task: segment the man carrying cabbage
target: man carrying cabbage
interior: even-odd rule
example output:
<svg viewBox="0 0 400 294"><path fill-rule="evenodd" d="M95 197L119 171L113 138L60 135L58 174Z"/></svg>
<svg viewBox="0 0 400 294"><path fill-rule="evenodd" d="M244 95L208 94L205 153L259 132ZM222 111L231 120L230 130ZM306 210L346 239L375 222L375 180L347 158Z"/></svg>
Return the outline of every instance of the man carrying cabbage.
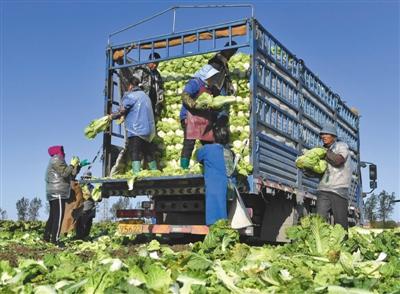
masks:
<svg viewBox="0 0 400 294"><path fill-rule="evenodd" d="M205 144L214 142L214 137L212 129L215 118L215 112L207 108L200 107L196 101L198 97L204 93L211 94L212 77L218 73L218 70L217 70L209 64L205 65L195 73L193 78L189 80L184 89L182 95L182 103L183 103L180 114L180 118L184 131L184 137L183 146L180 163L183 169L188 169L190 160L195 144L196 140L200 140L203 145Z"/></svg>
<svg viewBox="0 0 400 294"><path fill-rule="evenodd" d="M140 173L141 167L142 155L148 163L149 170L156 170L157 166L154 155L154 145L151 143L155 135L155 124L151 101L149 97L139 86L139 80L135 77L130 77L128 86L128 90L124 95L122 99L122 105L121 110L110 115L110 119L117 119L125 115L125 125L127 132L127 149L132 161L132 172L135 174Z"/></svg>
<svg viewBox="0 0 400 294"><path fill-rule="evenodd" d="M337 141L337 132L335 126L329 124L324 126L320 132L320 136L326 149L326 155L325 159L328 164L327 168L320 181L317 193L317 213L327 220L331 210L334 217L334 222L341 225L346 229L348 228L348 200L349 190L351 183L351 178L352 174L351 169L351 158L348 145L345 142Z"/></svg>

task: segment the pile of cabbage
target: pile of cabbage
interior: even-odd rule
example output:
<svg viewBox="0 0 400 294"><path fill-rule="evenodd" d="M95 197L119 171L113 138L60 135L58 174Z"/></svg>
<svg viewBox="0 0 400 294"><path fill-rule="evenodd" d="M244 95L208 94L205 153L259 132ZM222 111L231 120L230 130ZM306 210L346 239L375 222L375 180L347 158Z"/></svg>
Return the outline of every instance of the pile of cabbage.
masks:
<svg viewBox="0 0 400 294"><path fill-rule="evenodd" d="M287 235L293 242L279 245L250 246L239 242L239 233L235 230L231 229L226 221L222 220L210 227L209 233L202 242L187 245L171 246L157 242L162 238L155 236L148 236L148 243L138 244L138 239L134 240L134 236L124 236L116 232L116 223L94 223L90 233L91 241L72 240L73 235L61 238L67 247L60 249L42 240L44 223L0 221L0 293L138 293L169 293L173 294L206 293L214 294L245 293L261 294L268 293L360 293L400 293L400 229L378 230L368 230L355 226L346 231L339 225L331 226L319 217L304 217L298 226L290 227L287 231Z"/></svg>
<svg viewBox="0 0 400 294"><path fill-rule="evenodd" d="M163 175L172 175L185 173L180 167L180 156L183 146L183 131L179 119L179 115L182 104L181 99L181 95L185 85L195 72L208 62L208 60L215 54L205 54L190 57L172 60L160 63L158 68L164 81L164 93L165 105L160 119L157 124L157 136L154 140L158 147L157 155L158 163ZM230 115L229 126L231 134L231 138L232 150L241 157L237 167L238 172L243 175L248 175L252 170L249 154L249 145L250 129L249 125L250 105L250 92L247 74L250 64L250 60L249 55L238 53L233 56L229 62L230 71L231 71L233 84L236 90L236 103L230 106ZM201 167L195 160L195 150L191 160L189 173L201 173ZM197 142L196 149L200 148L201 144Z"/></svg>
<svg viewBox="0 0 400 294"><path fill-rule="evenodd" d="M303 155L297 158L296 162L296 166L301 169L307 170L318 174L323 174L327 168L327 163L324 159L326 155L326 148L317 147L312 149L305 151Z"/></svg>

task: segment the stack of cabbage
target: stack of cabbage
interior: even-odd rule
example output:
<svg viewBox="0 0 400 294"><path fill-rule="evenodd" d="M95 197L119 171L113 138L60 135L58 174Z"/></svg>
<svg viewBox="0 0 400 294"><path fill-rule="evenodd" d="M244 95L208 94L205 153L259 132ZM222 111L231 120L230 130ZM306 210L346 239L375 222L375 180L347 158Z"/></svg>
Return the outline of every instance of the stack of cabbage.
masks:
<svg viewBox="0 0 400 294"><path fill-rule="evenodd" d="M164 175L179 174L183 174L180 165L180 155L183 145L183 131L179 119L179 115L181 107L181 94L187 81L191 78L196 71L206 64L213 54L207 54L161 62L158 68L164 80L165 98L165 106L160 119L157 124L158 136L154 139L158 147L158 158L159 166L162 170ZM232 75L233 84L237 91L237 95L236 99L239 103L230 106L230 125L232 149L237 154L241 154L242 158L237 167L240 174L246 175L251 172L252 168L250 164L249 151L249 136L250 132L249 123L249 117L250 95L248 79L246 73L249 67L249 55L238 53L231 58L229 64ZM194 152L193 153L189 173L201 173L200 165L195 161ZM198 142L196 148L202 147Z"/></svg>
<svg viewBox="0 0 400 294"><path fill-rule="evenodd" d="M296 165L298 168L308 170L318 174L323 174L327 168L327 163L324 159L326 155L326 149L318 147L311 149L304 152L304 155L298 157L296 161Z"/></svg>

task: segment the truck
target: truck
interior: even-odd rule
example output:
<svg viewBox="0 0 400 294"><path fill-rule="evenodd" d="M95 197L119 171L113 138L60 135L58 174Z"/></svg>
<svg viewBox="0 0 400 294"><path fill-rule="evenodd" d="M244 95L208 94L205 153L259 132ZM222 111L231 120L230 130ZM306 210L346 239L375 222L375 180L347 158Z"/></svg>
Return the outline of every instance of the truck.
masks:
<svg viewBox="0 0 400 294"><path fill-rule="evenodd" d="M376 165L360 161L360 116L356 110L349 107L340 96L326 84L298 57L263 27L254 16L253 5L231 5L175 6L111 34L110 34L106 51L104 114L108 115L120 105L122 94L120 88L120 70L150 63L149 53L160 52L161 58L157 61L164 62L218 52L224 49L236 48L250 56L250 66L247 77L250 95L249 104L249 160L254 169L239 186L240 194L253 223L251 227L241 230L241 234L257 240L273 242L286 242L285 228L298 223L300 217L314 212L317 198L316 190L319 180L305 176L295 165L295 160L304 150L323 145L318 134L325 122L336 125L339 140L346 142L350 149L353 169L348 211L350 225L362 224L363 198L361 168L370 165L370 188L376 188ZM119 225L120 233L137 233L170 234L174 233L207 234L208 228L204 221L204 180L202 174L148 177L136 180L132 188L128 179L107 178L124 143L125 134L122 125L112 124L103 136L103 178L91 181L101 185L103 199L114 196L134 197L148 194L149 200L141 210L123 210L118 212L118 217L124 218ZM176 11L183 8L203 8L222 9L238 7L251 9L251 16L238 20L179 31L175 31ZM112 43L111 39L168 12L173 12L172 33L135 40ZM117 64L113 58L113 53L123 50L124 56L123 61ZM151 224L128 220L137 217L145 217L155 220Z"/></svg>

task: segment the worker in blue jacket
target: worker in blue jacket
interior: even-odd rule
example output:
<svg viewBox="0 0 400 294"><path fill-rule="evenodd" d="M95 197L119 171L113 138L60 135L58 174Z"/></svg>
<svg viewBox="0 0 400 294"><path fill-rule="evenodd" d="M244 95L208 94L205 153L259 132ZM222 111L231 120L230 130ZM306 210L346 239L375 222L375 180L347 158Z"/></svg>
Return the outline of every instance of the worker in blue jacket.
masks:
<svg viewBox="0 0 400 294"><path fill-rule="evenodd" d="M141 160L144 158L148 163L149 170L157 170L157 165L154 154L155 150L155 147L152 141L155 135L155 123L151 101L149 97L139 86L139 80L135 77L131 77L129 80L129 86L122 99L122 106L119 112L117 112L110 114L110 119L118 119L124 116L125 118L125 125L127 132L128 141L127 146L128 151L132 160L132 170L133 174L139 173L141 169Z"/></svg>
<svg viewBox="0 0 400 294"><path fill-rule="evenodd" d="M228 148L229 136L229 131L227 127L214 127L213 131L216 143L204 145L197 153L197 160L203 164L204 168L205 190L206 197L205 201L206 205L206 224L211 225L221 219L227 219L227 196L229 179L232 175L234 171L234 156L232 151Z"/></svg>

